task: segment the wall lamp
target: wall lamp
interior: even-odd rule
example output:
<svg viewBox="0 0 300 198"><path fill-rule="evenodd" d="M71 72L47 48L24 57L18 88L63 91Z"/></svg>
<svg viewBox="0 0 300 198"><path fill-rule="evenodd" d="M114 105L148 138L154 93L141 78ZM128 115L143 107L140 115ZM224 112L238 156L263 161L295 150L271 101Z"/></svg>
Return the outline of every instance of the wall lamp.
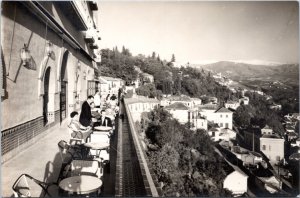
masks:
<svg viewBox="0 0 300 198"><path fill-rule="evenodd" d="M48 56L51 56L53 52L53 44L49 41L47 41L46 46L46 52Z"/></svg>
<svg viewBox="0 0 300 198"><path fill-rule="evenodd" d="M83 79L86 80L86 75L87 75L85 71L83 73Z"/></svg>
<svg viewBox="0 0 300 198"><path fill-rule="evenodd" d="M24 46L21 50L21 55L22 65L24 66L28 64L31 59L30 50L29 52L28 47L24 42Z"/></svg>

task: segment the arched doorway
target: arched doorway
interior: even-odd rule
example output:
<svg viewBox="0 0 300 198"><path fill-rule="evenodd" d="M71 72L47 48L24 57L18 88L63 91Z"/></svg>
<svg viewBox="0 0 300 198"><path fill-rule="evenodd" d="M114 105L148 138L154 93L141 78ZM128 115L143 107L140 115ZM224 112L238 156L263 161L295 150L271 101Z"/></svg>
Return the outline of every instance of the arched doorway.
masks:
<svg viewBox="0 0 300 198"><path fill-rule="evenodd" d="M43 116L44 124L45 126L48 122L48 111L49 95L49 89L50 75L51 69L52 68L48 67L45 73L44 80L44 87L43 104Z"/></svg>
<svg viewBox="0 0 300 198"><path fill-rule="evenodd" d="M68 81L67 72L67 62L69 54L69 53L70 52L66 51L63 56L61 68L61 72L60 79L61 84L60 101L60 122L62 122L67 116L67 92L68 94L67 85Z"/></svg>

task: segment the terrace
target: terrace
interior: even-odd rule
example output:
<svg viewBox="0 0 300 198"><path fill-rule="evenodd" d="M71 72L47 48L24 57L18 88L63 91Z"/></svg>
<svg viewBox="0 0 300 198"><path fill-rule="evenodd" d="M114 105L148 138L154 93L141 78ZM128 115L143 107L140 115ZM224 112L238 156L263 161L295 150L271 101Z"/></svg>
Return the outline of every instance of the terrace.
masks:
<svg viewBox="0 0 300 198"><path fill-rule="evenodd" d="M148 165L146 157L134 127L132 118L125 100L125 105L121 103L120 110L122 116L116 115L115 130L110 139L109 146L109 163L99 159L99 164L100 174L91 175L84 172L82 167L77 171L66 172L63 159L61 157L57 143L61 140L69 141L70 135L67 130L67 122L62 123L60 126L55 126L48 130L44 136L32 143L32 145L22 151L15 157L2 164L2 197L10 197L14 196L12 187L20 175L27 174L38 180L48 184L55 183L48 188L49 193L54 197L65 196L88 196L95 197L102 196L106 197L111 196L159 196L158 186L152 176L151 169ZM62 187L64 180L72 178L77 177L75 183L70 185L69 180L66 188L75 188L74 192ZM98 186L93 182L97 186L93 186L91 182L84 187L76 184L85 182L85 179L92 179L98 182ZM30 189L32 196L44 197L45 192L38 192L34 187ZM75 163L77 159L73 159L70 163ZM89 160L97 160L95 156ZM89 190L84 191L85 187Z"/></svg>

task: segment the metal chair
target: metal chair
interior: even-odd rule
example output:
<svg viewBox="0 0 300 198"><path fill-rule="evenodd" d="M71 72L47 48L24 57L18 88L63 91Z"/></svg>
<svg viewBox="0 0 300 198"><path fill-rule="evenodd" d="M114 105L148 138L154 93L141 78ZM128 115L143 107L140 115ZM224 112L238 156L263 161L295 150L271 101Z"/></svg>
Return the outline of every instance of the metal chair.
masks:
<svg viewBox="0 0 300 198"><path fill-rule="evenodd" d="M46 183L36 179L31 176L27 174L22 174L15 182L12 187L13 192L15 197L43 197L47 196L52 197L57 195L51 195L48 190L48 188L52 185L58 185L55 183Z"/></svg>
<svg viewBox="0 0 300 198"><path fill-rule="evenodd" d="M60 174L61 177L65 177L69 174L73 175L87 174L96 175L100 177L101 170L101 163L96 160L85 159L88 153L88 149L82 153L83 151L81 150L85 149L83 145L79 145L82 147L80 148L78 147L75 149L73 149L74 145L69 145L66 141L62 140L58 143L58 145L60 150L60 154L62 159L62 166ZM77 148L81 151L76 151ZM78 153L81 152L80 154Z"/></svg>
<svg viewBox="0 0 300 198"><path fill-rule="evenodd" d="M73 145L85 143L89 138L90 134L92 131L91 129L87 131L81 130L74 130L69 124L68 126L68 131L70 135L70 142L69 140L70 145Z"/></svg>

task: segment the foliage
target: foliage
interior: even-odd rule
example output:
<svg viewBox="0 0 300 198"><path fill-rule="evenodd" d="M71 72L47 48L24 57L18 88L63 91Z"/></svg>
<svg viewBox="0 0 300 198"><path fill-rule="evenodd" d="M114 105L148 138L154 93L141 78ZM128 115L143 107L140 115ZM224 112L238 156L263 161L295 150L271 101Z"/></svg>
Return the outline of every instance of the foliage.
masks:
<svg viewBox="0 0 300 198"><path fill-rule="evenodd" d="M146 137L149 141L151 145L157 145L157 149L149 149L147 153L149 161L159 183L161 183L164 196L231 196L231 192L227 191L222 188L223 181L226 176L226 170L230 166L220 157L214 152L213 144L210 138L204 130L191 131L187 126L180 124L176 119L175 121L168 112L161 108L156 108L148 114L148 122L146 132Z"/></svg>
<svg viewBox="0 0 300 198"><path fill-rule="evenodd" d="M278 134L283 135L284 131L284 129L281 123L281 118L279 114L274 110L268 108L268 101L266 101L264 97L256 93L252 93L248 92L247 91L246 96L248 96L250 101L249 105L243 105L239 106L233 115L233 118L236 125L240 127L246 127L252 125L256 125L262 128L267 124L268 125L272 128L274 132Z"/></svg>
<svg viewBox="0 0 300 198"><path fill-rule="evenodd" d="M101 55L100 74L103 76L109 76L118 78L122 78L128 84L137 79L137 73L134 69L134 65L135 59L131 54L128 49L127 49L123 46L122 52L118 51L117 47L112 50L108 49L102 49L101 51Z"/></svg>
<svg viewBox="0 0 300 198"><path fill-rule="evenodd" d="M100 66L101 75L104 75L121 78L126 81L127 84L131 84L134 81L139 78L144 82L143 77L138 75L134 69L134 65L140 68L143 72L148 73L154 76L154 86L156 89L156 94L154 88L147 86L140 89L137 93L147 96L155 97L161 94L171 94L176 95L185 94L190 96L199 98L204 95L211 96L215 96L222 102L226 101L232 95L231 91L215 82L211 75L199 70L189 67L184 68L184 67L179 68L173 67L173 63L175 60L175 55L173 54L170 62L161 59L157 53L153 51L152 56L146 57L144 55L132 56L129 50L123 46L121 53L118 50L116 46L113 50L107 49L102 49L102 60Z"/></svg>
<svg viewBox="0 0 300 198"><path fill-rule="evenodd" d="M176 55L172 54L171 62L175 62L176 61L175 56Z"/></svg>
<svg viewBox="0 0 300 198"><path fill-rule="evenodd" d="M143 85L137 88L136 91L137 94L140 95L146 96L150 98L159 98L161 97L160 92L157 91L156 87L152 84L148 83L148 84Z"/></svg>

